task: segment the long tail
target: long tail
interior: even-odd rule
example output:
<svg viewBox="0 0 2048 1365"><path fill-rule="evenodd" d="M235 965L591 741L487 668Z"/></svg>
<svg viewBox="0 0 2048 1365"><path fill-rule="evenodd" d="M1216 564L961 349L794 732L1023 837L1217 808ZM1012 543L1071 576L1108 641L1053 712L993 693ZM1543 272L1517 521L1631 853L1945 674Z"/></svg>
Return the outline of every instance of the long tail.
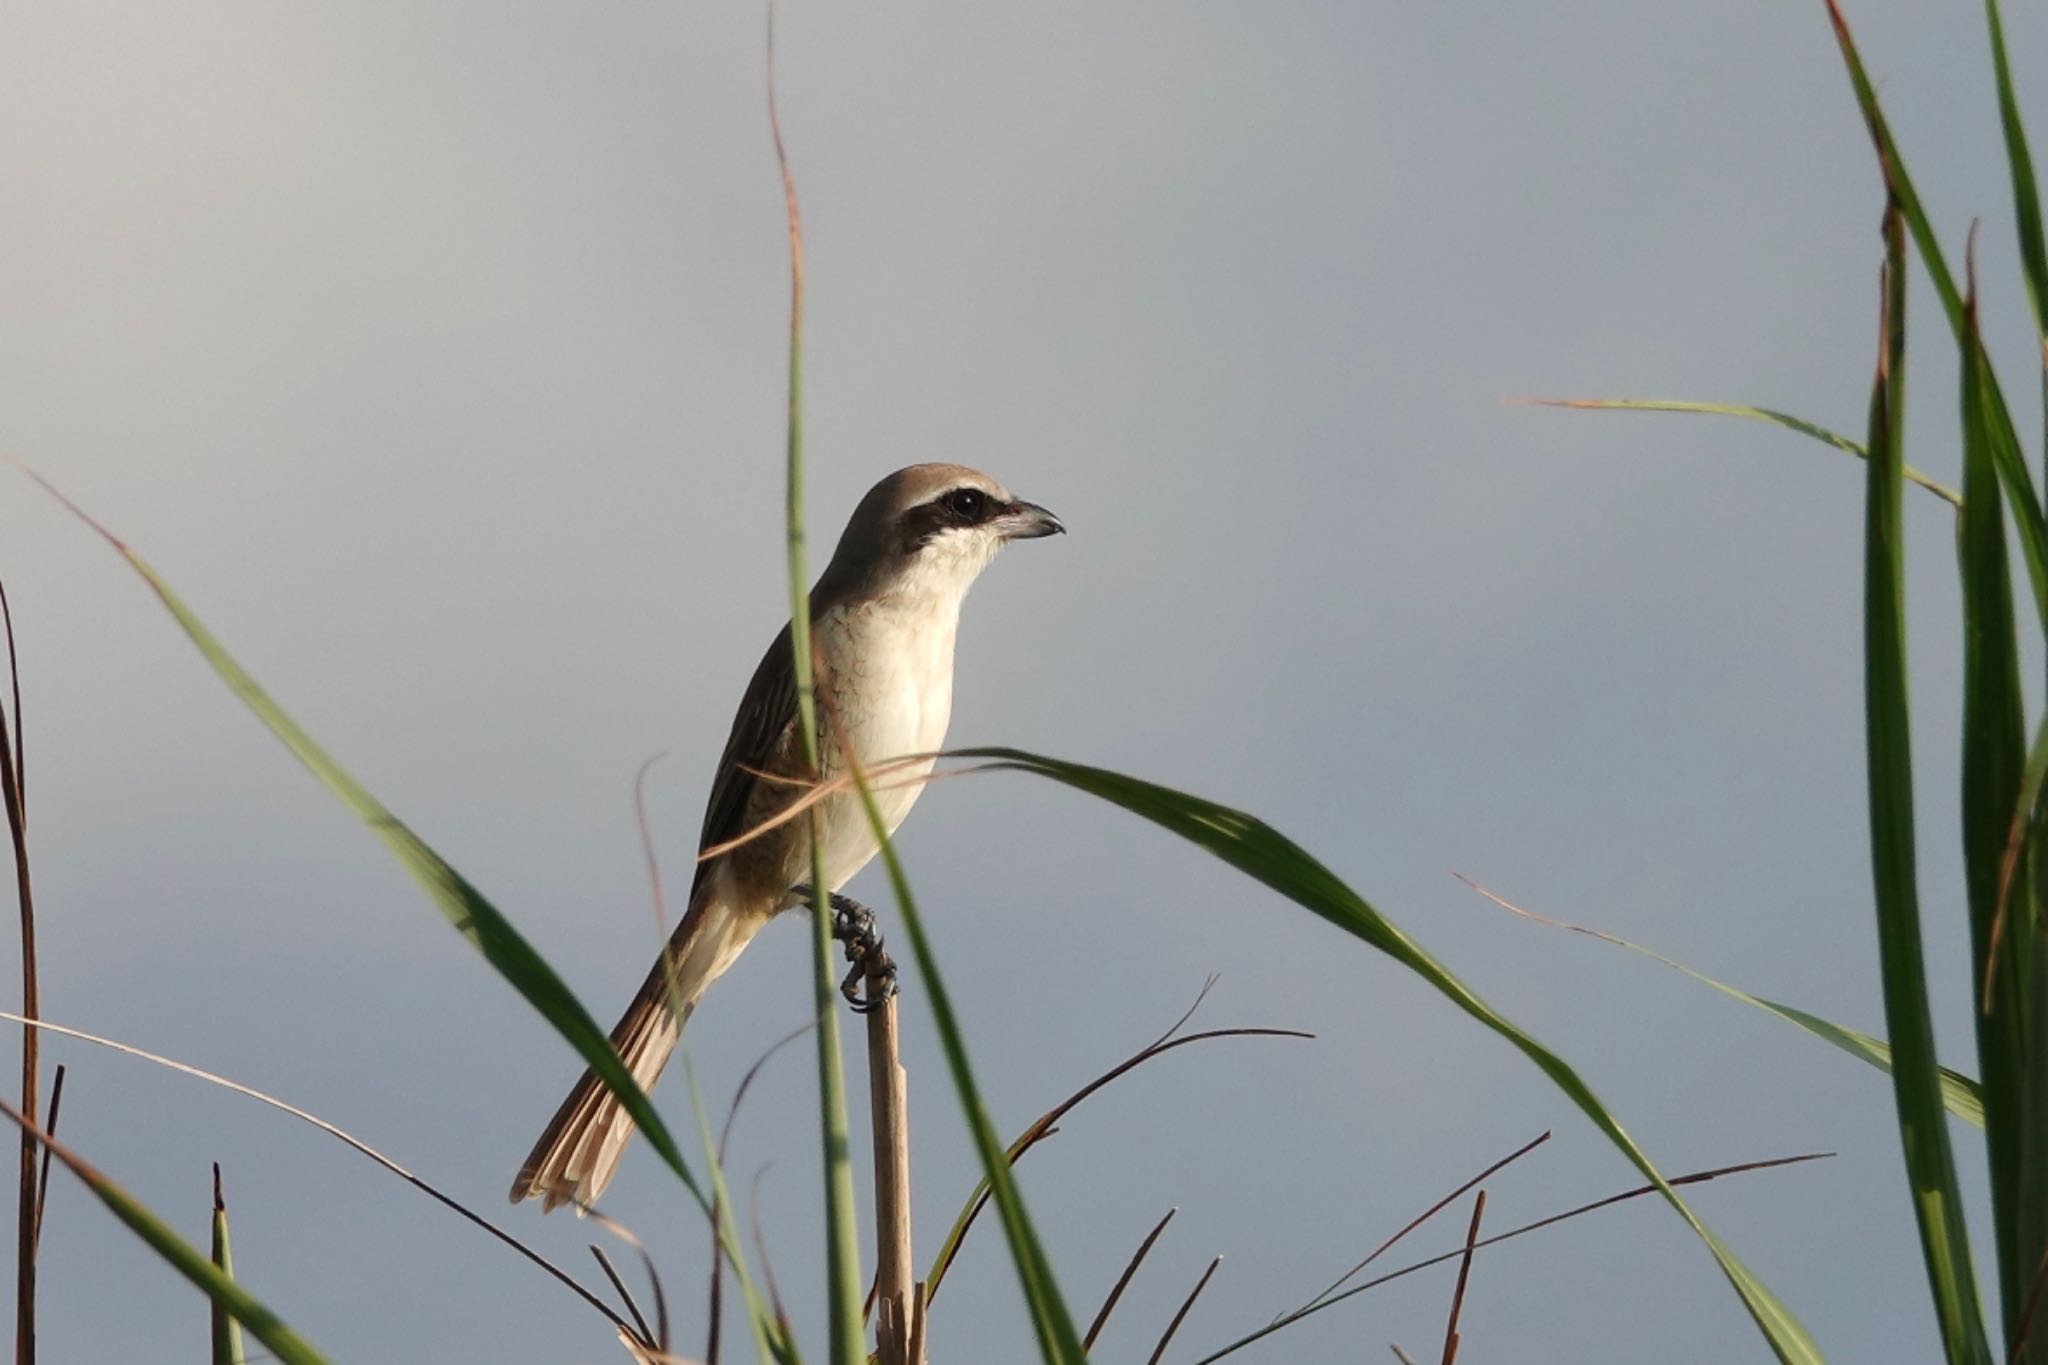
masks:
<svg viewBox="0 0 2048 1365"><path fill-rule="evenodd" d="M677 1042L682 1024L713 980L727 969L767 919L739 912L714 895L691 908L609 1039L642 1090L651 1092ZM544 1213L569 1202L582 1209L594 1203L613 1176L636 1124L596 1074L587 1069L555 1114L518 1173L509 1193L512 1202L541 1197ZM672 992L668 964L674 962L674 984Z"/></svg>

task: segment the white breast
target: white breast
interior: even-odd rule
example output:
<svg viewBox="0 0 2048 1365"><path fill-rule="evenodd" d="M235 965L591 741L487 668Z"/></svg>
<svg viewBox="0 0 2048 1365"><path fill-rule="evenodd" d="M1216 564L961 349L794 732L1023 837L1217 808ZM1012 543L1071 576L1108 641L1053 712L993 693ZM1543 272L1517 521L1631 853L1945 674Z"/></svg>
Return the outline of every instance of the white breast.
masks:
<svg viewBox="0 0 2048 1365"><path fill-rule="evenodd" d="M817 645L826 668L822 722L830 730L820 759L828 779L846 771L840 743L849 745L867 774L886 827L893 833L919 796L933 762L928 758L906 767L890 767L891 760L932 753L943 745L950 716L953 656L959 601L906 604L899 599L828 611L815 624ZM847 792L823 802L820 822L829 888L837 890L874 856L878 847L857 793Z"/></svg>

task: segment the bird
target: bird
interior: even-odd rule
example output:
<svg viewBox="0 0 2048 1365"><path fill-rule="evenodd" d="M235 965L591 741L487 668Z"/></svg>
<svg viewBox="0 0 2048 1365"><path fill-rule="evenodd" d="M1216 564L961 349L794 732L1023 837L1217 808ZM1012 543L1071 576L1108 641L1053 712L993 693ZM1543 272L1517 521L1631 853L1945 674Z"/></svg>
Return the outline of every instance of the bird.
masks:
<svg viewBox="0 0 2048 1365"><path fill-rule="evenodd" d="M819 735L819 785L847 775L847 750L867 772L891 765L871 786L884 826L893 833L914 805L944 741L951 709L956 631L963 598L1006 543L1064 533L1063 523L1044 507L1015 498L995 478L959 464L930 463L909 466L883 477L858 503L809 599ZM709 988L775 914L812 902L810 830L815 829L828 892L835 893L878 853L879 845L857 792L842 786L815 803L811 820L784 818L813 782L802 748L790 629L787 624L763 655L739 704L710 789L687 909L609 1038L640 1089L651 1092L690 1015ZM544 1213L566 1204L587 1211L611 1181L635 1127L632 1118L600 1078L587 1069L556 1112L512 1182L510 1200L541 1199Z"/></svg>

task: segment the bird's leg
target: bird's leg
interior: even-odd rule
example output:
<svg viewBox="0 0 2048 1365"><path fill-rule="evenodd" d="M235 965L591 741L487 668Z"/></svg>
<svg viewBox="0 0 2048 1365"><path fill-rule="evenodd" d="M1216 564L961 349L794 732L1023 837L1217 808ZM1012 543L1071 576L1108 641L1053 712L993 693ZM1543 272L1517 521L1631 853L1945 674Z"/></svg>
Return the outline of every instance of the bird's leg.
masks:
<svg viewBox="0 0 2048 1365"><path fill-rule="evenodd" d="M830 897L833 938L844 945L846 958L852 966L841 984L841 993L856 1012L865 1013L897 994L897 966L883 948L874 912L861 903L835 892ZM864 995L858 989L863 978L872 978L875 986Z"/></svg>

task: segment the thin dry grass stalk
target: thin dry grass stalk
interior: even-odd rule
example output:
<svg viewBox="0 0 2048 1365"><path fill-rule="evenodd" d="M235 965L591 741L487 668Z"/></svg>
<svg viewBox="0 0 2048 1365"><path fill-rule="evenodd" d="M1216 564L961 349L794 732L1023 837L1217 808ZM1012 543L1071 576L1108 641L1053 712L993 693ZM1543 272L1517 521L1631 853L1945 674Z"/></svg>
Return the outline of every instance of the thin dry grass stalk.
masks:
<svg viewBox="0 0 2048 1365"><path fill-rule="evenodd" d="M855 790L860 773L856 771L819 781L788 774L780 774L741 765L741 769L757 779L774 785L806 788L805 793L770 816L731 839L702 848L694 860L700 863L722 856L806 814L821 802L837 794ZM869 776L886 776L904 771L931 760L935 756L927 754L906 756L877 765ZM884 791L919 785L945 777L961 775L957 772L921 773L916 777L893 783L868 781L870 791Z"/></svg>
<svg viewBox="0 0 2048 1365"><path fill-rule="evenodd" d="M45 1145L42 1155L35 1203L35 1240L39 1247L44 1212L50 1184L51 1156L49 1148ZM57 1134L67 1068L60 1063L54 1070L48 1121L44 1126L44 1132L53 1137Z"/></svg>
<svg viewBox="0 0 2048 1365"><path fill-rule="evenodd" d="M629 1227L593 1208L584 1208L581 1215L632 1248L639 1257L649 1282L655 1308L654 1330L651 1337L638 1327L630 1328L614 1317L617 1333L629 1352L638 1360L655 1361L660 1365L684 1359L670 1352L672 1336L666 1297L657 1267L642 1241ZM637 1324L644 1326L644 1319L600 1249L593 1244L590 1249L597 1257L632 1312Z"/></svg>
<svg viewBox="0 0 2048 1365"><path fill-rule="evenodd" d="M590 1244L589 1249L631 1316L640 1338L644 1341L655 1341L657 1336L648 1324L635 1298L619 1274L607 1253L598 1245Z"/></svg>
<svg viewBox="0 0 2048 1365"><path fill-rule="evenodd" d="M1507 1166L1533 1151L1552 1138L1548 1130L1488 1167L1445 1195L1380 1244L1375 1250L1307 1303L1300 1312L1306 1311L1320 1304L1339 1291L1346 1282L1366 1268L1385 1252L1460 1197Z"/></svg>
<svg viewBox="0 0 2048 1365"><path fill-rule="evenodd" d="M1442 1365L1455 1365L1461 1338L1459 1323L1486 1201L1486 1192L1482 1188L1477 1195L1467 1233L1447 1323Z"/></svg>
<svg viewBox="0 0 2048 1365"><path fill-rule="evenodd" d="M25 758L19 668L12 622L4 585L0 585L0 629L5 633L13 730L10 739L9 708L0 707L0 784L11 841L20 924L23 1015L32 1020L40 1016L39 987L33 897L26 838ZM45 1161L32 1130L38 1125L39 1034L29 1028L22 1040L20 1111L27 1122L18 1138L16 1365L33 1365L36 1353L36 1265L40 1170Z"/></svg>
<svg viewBox="0 0 2048 1365"><path fill-rule="evenodd" d="M566 1272L516 1238L368 1144L329 1121L268 1094L212 1072L122 1042L45 1020L32 1020L23 1015L0 1010L0 1021L24 1025L29 1032L46 1031L105 1047L233 1091L290 1115L328 1134L410 1184L518 1253L581 1298L621 1331L630 1332L633 1326Z"/></svg>
<svg viewBox="0 0 2048 1365"><path fill-rule="evenodd" d="M1159 1365L1170 1343L1196 1300L1202 1293L1220 1265L1223 1258L1219 1255L1212 1259L1204 1273L1182 1303L1161 1337L1148 1361L1148 1365Z"/></svg>
<svg viewBox="0 0 2048 1365"><path fill-rule="evenodd" d="M1303 1031L1278 1028L1236 1028L1208 1030L1179 1037L1175 1036L1199 1008L1217 978L1211 976L1185 1013L1152 1043L1093 1080L1033 1122L1009 1147L1005 1156L1013 1167L1029 1149L1057 1132L1056 1123L1087 1098L1149 1060L1186 1045L1214 1039L1234 1037L1275 1037L1312 1039L1315 1035ZM985 1180L978 1188L972 1202L951 1236L930 1279L927 1298L934 1301L943 1279L991 1194Z"/></svg>
<svg viewBox="0 0 2048 1365"><path fill-rule="evenodd" d="M761 1185L769 1167L765 1165L755 1171L750 1187L749 1214L751 1232L755 1245L757 1259L761 1265L762 1279L781 1339L787 1341L792 1339L791 1321L779 1291L779 1286L769 1254L760 1216Z"/></svg>
<svg viewBox="0 0 2048 1365"><path fill-rule="evenodd" d="M1168 1224L1177 1213L1177 1208L1170 1208L1145 1237L1112 1288L1089 1327L1083 1341L1084 1349L1092 1350L1111 1313L1140 1266Z"/></svg>
<svg viewBox="0 0 2048 1365"><path fill-rule="evenodd" d="M881 1365L923 1365L913 1352L925 1306L913 1270L907 1094L907 1077L899 1058L897 999L891 994L869 1009L867 1019L878 1263L876 1289L879 1307L876 1349ZM875 1001L888 984L871 960L866 986L869 1001Z"/></svg>
<svg viewBox="0 0 2048 1365"><path fill-rule="evenodd" d="M1411 1263L1330 1297L1320 1297L1300 1309L1284 1315L1201 1358L1195 1365L1209 1365L1312 1315L1379 1286L1463 1256L1466 1251L1462 1248ZM1475 1251L1617 1204L1660 1193L1656 1185L1642 1185L1474 1242L1471 1249ZM1670 1177L1667 1183L1675 1188L1731 1176L1829 1158L1834 1153L1820 1152L1749 1162Z"/></svg>

